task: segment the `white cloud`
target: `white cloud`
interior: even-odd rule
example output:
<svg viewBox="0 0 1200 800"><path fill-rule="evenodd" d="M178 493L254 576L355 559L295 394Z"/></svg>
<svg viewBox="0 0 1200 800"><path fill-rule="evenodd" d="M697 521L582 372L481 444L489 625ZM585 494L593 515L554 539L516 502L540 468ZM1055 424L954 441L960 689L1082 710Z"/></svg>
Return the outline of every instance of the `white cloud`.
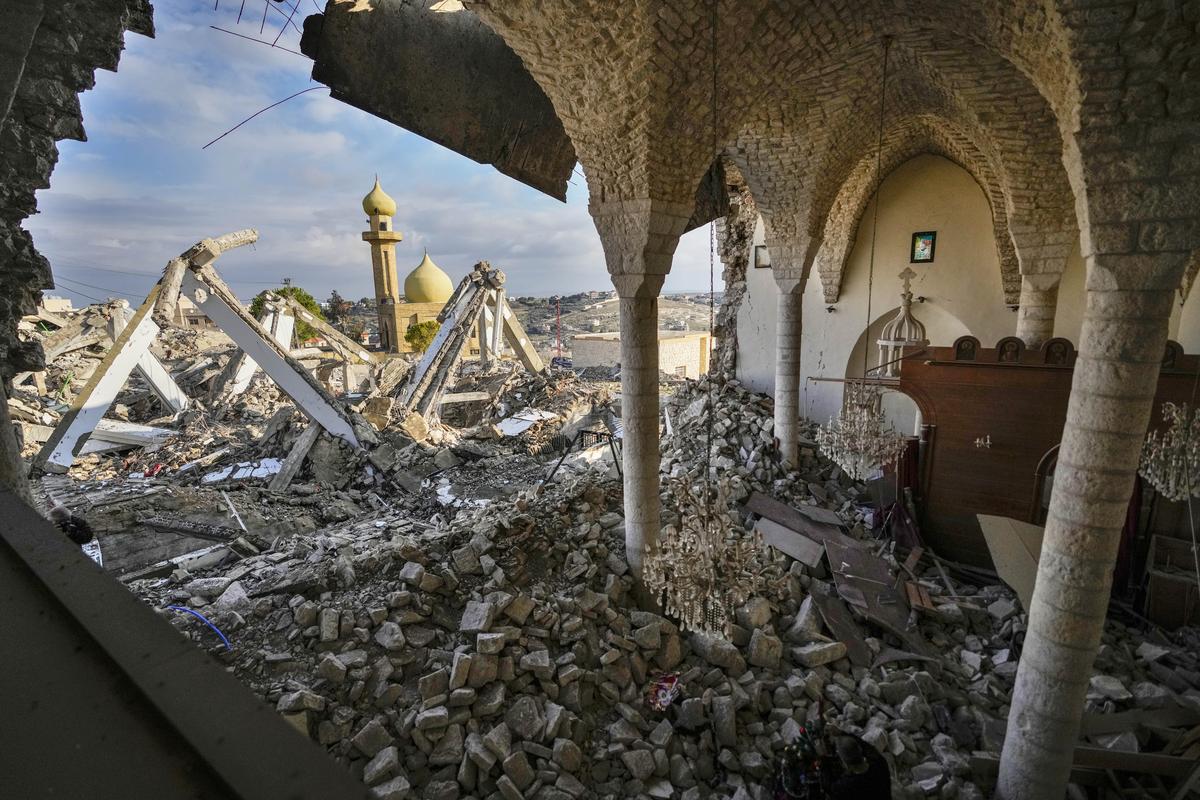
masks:
<svg viewBox="0 0 1200 800"><path fill-rule="evenodd" d="M218 268L242 297L289 277L322 298L333 289L355 298L372 292L369 249L359 235L366 226L359 203L377 172L399 206L396 223L405 240L396 248L400 267L417 264L424 249L455 278L485 258L506 271L512 293L544 295L609 286L601 244L586 209L586 180L573 175L567 204L559 203L495 171L331 98L323 87L264 112L207 149L200 147L260 109L313 84L307 59L211 30L212 23L234 30L238 1L220 2L219 7L171 2L156 5L157 40L130 35L118 74L98 73L97 88L82 97L88 143L64 142L51 189L38 194L42 213L27 224L63 282L59 291L144 293L169 259L199 239L246 226L260 229L259 244L223 256ZM682 238L667 290L697 290L708 285L708 233L705 227ZM260 6L257 17L249 7L237 32L259 39ZM264 39L273 39L283 18L272 12ZM298 50L298 36L290 29L279 39L282 46Z"/></svg>

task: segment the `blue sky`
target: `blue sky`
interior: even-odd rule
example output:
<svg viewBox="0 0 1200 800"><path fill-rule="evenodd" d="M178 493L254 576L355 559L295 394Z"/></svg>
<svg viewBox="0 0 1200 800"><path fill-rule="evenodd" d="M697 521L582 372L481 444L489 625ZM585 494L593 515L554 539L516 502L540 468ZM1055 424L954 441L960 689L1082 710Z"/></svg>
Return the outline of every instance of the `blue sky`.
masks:
<svg viewBox="0 0 1200 800"><path fill-rule="evenodd" d="M481 258L506 271L511 293L544 295L610 287L597 234L586 210L586 182L577 169L566 205L477 163L329 97L324 87L300 96L256 118L205 150L202 146L254 112L313 85L310 59L210 29L211 24L271 42L281 30L290 0L272 4L262 33L263 0L247 0L241 23L237 24L238 0L176 0L156 0L156 39L128 34L118 73L98 71L96 88L80 96L88 142L62 142L50 189L38 193L40 213L26 222L40 251L49 258L59 287L46 293L71 297L77 304L114 295L142 299L168 260L201 238L248 226L260 229L258 246L224 255L218 268L243 300L288 276L322 300L334 289L351 299L372 294L368 248L359 235L366 225L359 203L378 172L385 189L398 201L396 226L406 237L396 250L400 265L419 264L423 249L456 280ZM683 237L666 291L693 291L708 287L708 227ZM299 32L286 26L278 47L299 51ZM316 10L315 0L302 0L295 20Z"/></svg>

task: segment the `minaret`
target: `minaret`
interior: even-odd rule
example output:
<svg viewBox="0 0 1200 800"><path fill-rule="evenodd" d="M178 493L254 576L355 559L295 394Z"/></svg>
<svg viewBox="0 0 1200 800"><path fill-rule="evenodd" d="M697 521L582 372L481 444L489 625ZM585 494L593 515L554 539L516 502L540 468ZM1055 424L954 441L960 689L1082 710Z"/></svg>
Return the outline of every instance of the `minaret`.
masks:
<svg viewBox="0 0 1200 800"><path fill-rule="evenodd" d="M396 267L395 244L403 239L401 232L394 230L392 221L396 211L396 202L383 191L376 176L374 187L362 200L363 211L369 216L370 230L362 232L362 239L370 244L371 250L381 348L388 352L399 352L399 343L404 332L398 332L398 321L397 306L401 300Z"/></svg>

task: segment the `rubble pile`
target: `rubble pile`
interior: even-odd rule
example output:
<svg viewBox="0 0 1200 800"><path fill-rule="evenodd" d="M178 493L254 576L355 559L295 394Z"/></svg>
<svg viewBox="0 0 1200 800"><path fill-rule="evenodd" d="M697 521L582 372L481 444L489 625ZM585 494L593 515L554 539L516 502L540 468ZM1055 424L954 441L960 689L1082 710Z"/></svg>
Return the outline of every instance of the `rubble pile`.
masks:
<svg viewBox="0 0 1200 800"><path fill-rule="evenodd" d="M720 479L729 517L783 556L780 593L747 600L720 635L684 631L640 596L626 560L621 486L606 439L568 457L556 481L541 485L550 464L584 431L619 433L619 411L605 388L567 372L462 372L454 392L488 397L445 406L447 424L409 418L359 436L367 447L358 453L312 426L266 378L229 402L208 400L209 385L235 351L191 332L172 331L155 347L195 403L171 421L175 436L123 456L80 456L68 477L46 477L42 495L88 514L132 590L224 663L298 729L318 742L382 797L568 800L585 797L756 798L771 797L779 754L806 731L856 734L888 758L897 797L979 798L988 786L973 760L977 751L1000 751L1026 618L1014 593L987 572L953 565L880 536L867 490L804 441L794 470L779 461L770 399L729 380L673 383L666 392L661 451L662 520L667 536L681 520L668 482ZM1086 741L1109 750L1200 756L1191 728L1200 723L1200 633L1145 633L1132 618L1109 622L1090 688ZM65 398L16 394L17 411L54 415ZM1171 709L1170 722L1140 727L1132 712ZM801 527L764 535L773 509ZM137 551L146 529L177 539ZM302 441L300 468L285 473L283 462ZM368 424L351 410L357 432Z"/></svg>
<svg viewBox="0 0 1200 800"><path fill-rule="evenodd" d="M209 630L186 615L165 611L175 623L227 661L240 677L384 798L524 797L557 800L580 797L759 797L771 783L776 757L804 726L859 734L888 757L902 797L982 797L969 760L975 750L998 751L1024 629L1024 616L1008 588L947 578L932 564L913 575L934 600L903 641L862 619L853 623L867 649L868 664L852 664L846 643L833 633L821 605L837 595L827 568L791 562L788 597L777 603L754 597L738 610L727 637L688 633L636 603L624 549L619 483L594 476L550 485L542 496L526 493L427 524L396 513L356 518L342 525L279 540L266 552L208 572L133 585L155 607L184 604L207 615L234 643L227 653ZM867 536L853 502L861 490L813 452L806 457L807 472L786 476L768 454L769 405L739 387L729 385L718 395L713 454L729 460L722 469L746 485L784 490L796 503L824 503L845 512L845 528ZM1138 650L1139 632L1111 623L1093 683L1092 709L1100 714L1177 702L1200 709L1195 656L1181 639ZM691 463L684 449L704 445L694 429L704 417L686 410L707 395L699 385L677 397L678 421L664 444L664 477ZM929 643L926 655L907 650L914 637ZM886 550L882 557L895 573L903 568Z"/></svg>
<svg viewBox="0 0 1200 800"><path fill-rule="evenodd" d="M715 474L729 481L735 500L743 501L756 491L767 493L784 502L796 505L819 506L839 513L844 523L865 537L863 513L858 504L865 501L865 486L849 478L836 464L819 456L813 437L815 423L803 430L799 460L796 470L790 473L782 467L774 441L773 403L771 397L750 392L736 380L716 381L705 378L698 381L688 381L671 396L664 406L670 432L663 437L661 445L661 468L665 477L689 476L694 479L703 479L711 404L712 437L711 466Z"/></svg>

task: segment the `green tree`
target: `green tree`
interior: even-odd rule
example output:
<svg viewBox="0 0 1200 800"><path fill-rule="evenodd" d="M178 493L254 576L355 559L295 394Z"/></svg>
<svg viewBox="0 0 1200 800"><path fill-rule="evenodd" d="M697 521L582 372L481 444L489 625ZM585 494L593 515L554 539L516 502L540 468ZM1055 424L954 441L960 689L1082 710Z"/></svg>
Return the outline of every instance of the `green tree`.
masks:
<svg viewBox="0 0 1200 800"><path fill-rule="evenodd" d="M408 327L404 337L405 341L412 347L415 352L424 353L433 341L440 329L440 324L436 321L431 320L423 322L419 322Z"/></svg>
<svg viewBox="0 0 1200 800"><path fill-rule="evenodd" d="M286 286L260 292L252 301L250 307L251 314L258 318L262 314L266 297L269 294L288 296L294 299L307 310L320 319L325 319L319 304L311 294L297 286ZM318 335L317 331L309 325L298 319L296 322L295 335L300 342Z"/></svg>
<svg viewBox="0 0 1200 800"><path fill-rule="evenodd" d="M326 302L326 306L328 310L327 317L330 322L339 326L344 322L346 317L351 309L353 304L343 298L337 290L333 290L330 297Z"/></svg>

